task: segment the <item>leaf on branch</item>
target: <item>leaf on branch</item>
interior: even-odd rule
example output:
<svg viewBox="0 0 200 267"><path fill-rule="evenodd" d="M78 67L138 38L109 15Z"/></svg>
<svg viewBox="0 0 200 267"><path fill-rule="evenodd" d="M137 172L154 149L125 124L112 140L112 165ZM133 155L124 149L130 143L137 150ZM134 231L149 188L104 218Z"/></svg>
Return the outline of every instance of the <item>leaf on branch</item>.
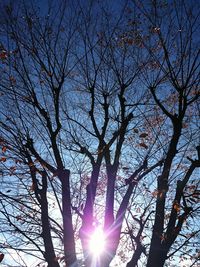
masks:
<svg viewBox="0 0 200 267"><path fill-rule="evenodd" d="M137 213L140 213L141 211L142 210L138 207L136 210Z"/></svg>
<svg viewBox="0 0 200 267"><path fill-rule="evenodd" d="M132 130L136 133L139 133L139 130L136 128L135 128Z"/></svg>
<svg viewBox="0 0 200 267"><path fill-rule="evenodd" d="M13 85L16 84L16 79L12 76L10 76L9 79L10 81Z"/></svg>
<svg viewBox="0 0 200 267"><path fill-rule="evenodd" d="M128 38L127 37L126 42L128 45L133 45L134 43L134 39L130 38Z"/></svg>
<svg viewBox="0 0 200 267"><path fill-rule="evenodd" d="M148 146L144 143L140 143L139 146L145 148L143 149L148 149Z"/></svg>
<svg viewBox="0 0 200 267"><path fill-rule="evenodd" d="M124 166L122 169L125 171L129 170L131 168Z"/></svg>
<svg viewBox="0 0 200 267"><path fill-rule="evenodd" d="M5 153L7 149L7 147L5 146L2 147L2 152Z"/></svg>
<svg viewBox="0 0 200 267"><path fill-rule="evenodd" d="M158 193L157 189L156 191L155 189L152 193L153 198L154 197L157 197Z"/></svg>
<svg viewBox="0 0 200 267"><path fill-rule="evenodd" d="M4 144L5 142L5 141L1 136L0 138L0 144Z"/></svg>
<svg viewBox="0 0 200 267"><path fill-rule="evenodd" d="M7 158L6 160L6 157L1 157L0 160L2 162L6 162Z"/></svg>
<svg viewBox="0 0 200 267"><path fill-rule="evenodd" d="M11 166L10 169L10 175L11 175L15 172L16 168L16 166Z"/></svg>
<svg viewBox="0 0 200 267"><path fill-rule="evenodd" d="M145 138L149 135L146 133L142 133L138 136L141 138Z"/></svg>
<svg viewBox="0 0 200 267"><path fill-rule="evenodd" d="M15 160L15 164L22 164L24 162L22 160L16 159Z"/></svg>
<svg viewBox="0 0 200 267"><path fill-rule="evenodd" d="M6 51L4 50L3 49L0 53L0 59L3 60L7 59L8 55Z"/></svg>
<svg viewBox="0 0 200 267"><path fill-rule="evenodd" d="M22 216L21 215L17 215L16 218L17 222L18 221L22 220Z"/></svg>
<svg viewBox="0 0 200 267"><path fill-rule="evenodd" d="M35 191L35 183L32 183L31 188L30 186L30 191Z"/></svg>
<svg viewBox="0 0 200 267"><path fill-rule="evenodd" d="M27 95L28 96L24 96L23 99L23 100L28 101L28 102L32 100L32 97Z"/></svg>
<svg viewBox="0 0 200 267"><path fill-rule="evenodd" d="M150 30L151 34L152 33L158 34L160 31L160 27L151 27Z"/></svg>
<svg viewBox="0 0 200 267"><path fill-rule="evenodd" d="M179 203L175 202L173 206L173 209L177 210L175 211L178 212L180 211L180 207Z"/></svg>
<svg viewBox="0 0 200 267"><path fill-rule="evenodd" d="M52 72L48 71L47 74L50 78L51 77L53 76Z"/></svg>
<svg viewBox="0 0 200 267"><path fill-rule="evenodd" d="M0 261L1 263L4 257L4 254L2 252L0 255Z"/></svg>

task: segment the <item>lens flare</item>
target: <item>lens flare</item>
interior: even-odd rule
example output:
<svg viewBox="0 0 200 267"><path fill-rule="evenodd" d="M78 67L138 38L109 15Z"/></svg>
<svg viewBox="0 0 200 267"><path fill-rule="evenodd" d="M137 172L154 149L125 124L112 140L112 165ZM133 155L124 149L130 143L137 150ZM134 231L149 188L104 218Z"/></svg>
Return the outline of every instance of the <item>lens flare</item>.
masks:
<svg viewBox="0 0 200 267"><path fill-rule="evenodd" d="M105 246L105 236L102 229L99 226L98 229L97 227L93 233L92 233L89 244L89 248L91 253L96 257L100 255L104 250Z"/></svg>

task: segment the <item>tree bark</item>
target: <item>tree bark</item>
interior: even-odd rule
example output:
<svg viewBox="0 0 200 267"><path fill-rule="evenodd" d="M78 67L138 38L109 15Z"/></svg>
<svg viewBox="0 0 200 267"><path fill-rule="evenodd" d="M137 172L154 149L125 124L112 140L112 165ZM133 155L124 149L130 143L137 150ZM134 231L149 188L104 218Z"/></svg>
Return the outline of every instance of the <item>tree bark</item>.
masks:
<svg viewBox="0 0 200 267"><path fill-rule="evenodd" d="M155 266L162 267L164 263L165 259L165 252L163 256L162 242L164 231L165 206L166 200L166 195L168 191L168 180L172 162L177 152L177 146L181 133L182 127L182 123L181 119L177 119L173 121L174 130L173 135L171 140L166 158L164 162L164 165L162 173L157 180L157 186L158 192L156 202L156 206L155 219L152 236L148 259L147 263L147 267Z"/></svg>
<svg viewBox="0 0 200 267"><path fill-rule="evenodd" d="M144 251L144 248L142 244L138 242L141 242L139 241L138 241L136 250L135 251L131 259L127 264L126 267L136 267L139 259L140 259L141 255Z"/></svg>
<svg viewBox="0 0 200 267"><path fill-rule="evenodd" d="M46 195L47 187L46 175L47 174L43 173L42 178L42 186L43 186L41 190L41 198L40 202L41 206L41 211L42 231L42 236L44 243L45 250L44 257L48 264L48 267L60 267L59 263L57 262L55 253L52 240L51 233L50 225L49 221L48 212L48 204Z"/></svg>
<svg viewBox="0 0 200 267"><path fill-rule="evenodd" d="M110 165L111 166L107 166L107 186L106 199L105 216L104 228L107 230L113 224L114 220L114 200L115 184L117 168L118 166L117 167Z"/></svg>
<svg viewBox="0 0 200 267"><path fill-rule="evenodd" d="M153 249L151 250L153 255L155 256L153 257L149 257L147 264L147 266L145 267L163 267L165 263L167 256L167 251L164 251L166 250L162 248L162 245L158 246L160 247L151 248Z"/></svg>
<svg viewBox="0 0 200 267"><path fill-rule="evenodd" d="M89 242L91 234L92 233L94 228L93 221L93 207L96 194L97 185L99 174L100 169L100 165L101 164L98 163L94 164L90 182L87 186L86 191L87 189L87 196L85 205L83 213L82 224L79 233L82 245L85 260L85 264L87 267L91 267L92 261L92 256L89 250Z"/></svg>
<svg viewBox="0 0 200 267"><path fill-rule="evenodd" d="M62 187L62 200L63 220L64 240L64 249L65 261L67 265L67 266L72 267L78 266L77 261L75 247L74 233L72 221L71 205L70 186L69 178L70 174L69 170L61 170L58 175L61 181Z"/></svg>

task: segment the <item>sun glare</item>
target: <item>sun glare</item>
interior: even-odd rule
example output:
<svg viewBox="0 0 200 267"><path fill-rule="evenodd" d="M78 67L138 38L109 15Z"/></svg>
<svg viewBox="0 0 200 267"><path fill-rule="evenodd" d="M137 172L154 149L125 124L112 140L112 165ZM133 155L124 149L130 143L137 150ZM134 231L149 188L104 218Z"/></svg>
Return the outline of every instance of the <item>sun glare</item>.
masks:
<svg viewBox="0 0 200 267"><path fill-rule="evenodd" d="M105 247L105 237L103 231L99 226L98 228L96 228L94 232L93 232L91 236L89 245L90 251L94 256L99 256L103 251Z"/></svg>

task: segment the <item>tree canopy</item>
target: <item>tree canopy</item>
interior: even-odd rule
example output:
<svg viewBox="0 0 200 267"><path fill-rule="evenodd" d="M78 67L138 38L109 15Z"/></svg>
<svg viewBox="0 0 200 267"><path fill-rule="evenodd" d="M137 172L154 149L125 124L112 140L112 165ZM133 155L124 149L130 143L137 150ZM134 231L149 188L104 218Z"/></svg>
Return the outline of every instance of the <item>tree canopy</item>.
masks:
<svg viewBox="0 0 200 267"><path fill-rule="evenodd" d="M200 255L198 243L200 233L199 222L200 208L199 204L200 130L200 92L199 88L200 66L199 56L200 52L198 35L200 8L198 1L116 1L52 1L38 3L31 1L19 1L1 5L0 54L0 197L0 261L7 266L44 266L53 267L70 266L102 267L123 266L130 267L197 266Z"/></svg>

